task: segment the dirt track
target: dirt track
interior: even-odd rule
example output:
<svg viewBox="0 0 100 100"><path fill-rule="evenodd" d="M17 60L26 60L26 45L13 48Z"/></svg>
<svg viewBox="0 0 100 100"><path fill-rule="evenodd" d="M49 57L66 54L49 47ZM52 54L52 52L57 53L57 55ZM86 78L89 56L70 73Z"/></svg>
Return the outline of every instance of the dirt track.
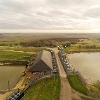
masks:
<svg viewBox="0 0 100 100"><path fill-rule="evenodd" d="M71 88L66 77L67 77L67 75L63 67L57 54L58 52L57 48L55 48L53 49L56 55L56 57L58 65L59 71L61 82L61 89L60 96L60 100L71 100L71 96L72 92L71 93Z"/></svg>

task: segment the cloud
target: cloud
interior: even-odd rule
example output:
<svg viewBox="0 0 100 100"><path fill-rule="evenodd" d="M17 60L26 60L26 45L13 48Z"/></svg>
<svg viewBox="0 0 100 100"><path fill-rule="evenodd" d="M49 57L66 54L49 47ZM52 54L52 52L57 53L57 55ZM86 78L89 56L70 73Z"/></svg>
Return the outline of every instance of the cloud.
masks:
<svg viewBox="0 0 100 100"><path fill-rule="evenodd" d="M72 30L77 29L81 30L94 29L99 28L100 24L100 17L99 19L100 13L100 0L62 0L1 0L0 3L0 29L45 29L62 29L66 30L68 29Z"/></svg>
<svg viewBox="0 0 100 100"><path fill-rule="evenodd" d="M95 18L99 18L100 16L100 6L94 6L92 7L86 11L85 16L89 17L92 18L90 17Z"/></svg>

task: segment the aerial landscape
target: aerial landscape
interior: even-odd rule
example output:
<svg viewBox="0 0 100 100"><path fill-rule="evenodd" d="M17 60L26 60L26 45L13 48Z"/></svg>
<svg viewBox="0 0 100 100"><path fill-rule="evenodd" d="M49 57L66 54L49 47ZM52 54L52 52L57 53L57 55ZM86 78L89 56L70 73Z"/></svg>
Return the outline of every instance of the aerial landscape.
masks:
<svg viewBox="0 0 100 100"><path fill-rule="evenodd" d="M100 96L100 79L99 81L100 73L99 63L100 55L100 37L99 33L94 35L92 32L92 34L86 33L82 34L72 34L74 33L68 34L62 33L56 34L58 33L50 34L43 33L39 34L31 33L32 34L24 33L1 33L0 36L0 69L0 91L1 95L0 98L2 100L7 98L7 100L12 100L11 97L14 98L13 94L19 89L22 94L18 96L22 98L14 99L17 100L54 100L62 99L65 100L68 98L71 100L77 99L78 100L99 100Z"/></svg>
<svg viewBox="0 0 100 100"><path fill-rule="evenodd" d="M36 0L0 0L0 100L100 100L100 20L99 16L100 8L100 0L83 0L85 1L79 0L40 0L34 1Z"/></svg>

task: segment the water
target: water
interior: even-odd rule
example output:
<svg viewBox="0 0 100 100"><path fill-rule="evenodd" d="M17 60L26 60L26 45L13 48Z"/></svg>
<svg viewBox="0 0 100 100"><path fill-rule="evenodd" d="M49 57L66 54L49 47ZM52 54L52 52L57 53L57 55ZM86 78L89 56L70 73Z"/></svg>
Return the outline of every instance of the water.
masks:
<svg viewBox="0 0 100 100"><path fill-rule="evenodd" d="M4 90L8 89L8 80L9 82L10 88L13 88L15 86L19 79L22 73L22 71L26 68L23 66L0 66L0 90Z"/></svg>
<svg viewBox="0 0 100 100"><path fill-rule="evenodd" d="M84 78L87 79L88 84L89 83L97 82L95 81L100 80L100 53L72 53L74 54L69 54L67 55L69 60L70 66L72 66L78 71L79 71Z"/></svg>

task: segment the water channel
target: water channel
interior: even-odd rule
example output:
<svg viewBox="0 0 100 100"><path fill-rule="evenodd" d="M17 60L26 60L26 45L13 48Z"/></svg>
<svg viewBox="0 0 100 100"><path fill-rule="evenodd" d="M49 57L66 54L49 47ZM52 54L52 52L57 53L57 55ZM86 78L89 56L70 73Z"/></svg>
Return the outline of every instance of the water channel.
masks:
<svg viewBox="0 0 100 100"><path fill-rule="evenodd" d="M25 67L23 66L0 66L0 90L5 90L9 88L9 87L12 88L15 86L19 79L22 73L23 70L24 72ZM8 82L9 80L9 84L8 86Z"/></svg>
<svg viewBox="0 0 100 100"><path fill-rule="evenodd" d="M95 81L100 80L100 53L98 52L96 53L78 53L68 54L67 56L69 60L70 66L75 68L75 70L79 71L84 78L87 79L88 84L89 83L97 82Z"/></svg>

